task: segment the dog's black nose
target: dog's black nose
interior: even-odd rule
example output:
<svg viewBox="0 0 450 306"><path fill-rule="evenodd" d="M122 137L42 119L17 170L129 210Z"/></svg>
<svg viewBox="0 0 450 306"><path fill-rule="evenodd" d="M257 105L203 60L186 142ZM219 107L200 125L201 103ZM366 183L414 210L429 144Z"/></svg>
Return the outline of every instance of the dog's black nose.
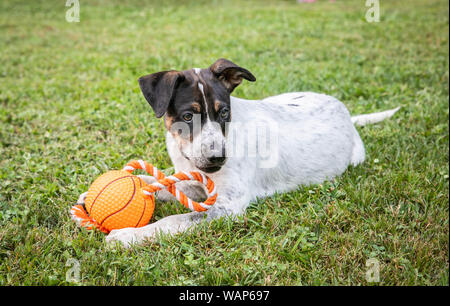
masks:
<svg viewBox="0 0 450 306"><path fill-rule="evenodd" d="M226 153L225 144L223 143L219 145L216 144L218 143L213 143L215 144L211 144L208 148L206 145L202 145L203 152L205 153L205 156L210 164L215 165L222 165L226 159Z"/></svg>
<svg viewBox="0 0 450 306"><path fill-rule="evenodd" d="M220 164L224 162L226 158L222 156L213 156L208 159L209 161L210 162L214 164Z"/></svg>

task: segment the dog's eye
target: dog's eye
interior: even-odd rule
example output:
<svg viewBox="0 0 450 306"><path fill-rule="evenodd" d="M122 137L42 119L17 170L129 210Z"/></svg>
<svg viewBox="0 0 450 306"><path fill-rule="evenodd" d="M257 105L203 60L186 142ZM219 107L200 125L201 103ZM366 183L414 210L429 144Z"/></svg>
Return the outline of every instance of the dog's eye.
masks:
<svg viewBox="0 0 450 306"><path fill-rule="evenodd" d="M225 120L226 119L228 119L229 115L229 109L225 108L223 108L220 112L220 117Z"/></svg>
<svg viewBox="0 0 450 306"><path fill-rule="evenodd" d="M183 113L182 119L186 122L191 122L193 118L193 114L191 113L185 113L184 115Z"/></svg>

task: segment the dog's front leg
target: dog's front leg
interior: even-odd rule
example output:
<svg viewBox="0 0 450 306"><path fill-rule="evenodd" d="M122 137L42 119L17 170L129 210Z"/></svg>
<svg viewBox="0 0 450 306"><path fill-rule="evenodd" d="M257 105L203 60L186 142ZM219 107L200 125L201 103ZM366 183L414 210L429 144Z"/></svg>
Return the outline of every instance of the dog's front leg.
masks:
<svg viewBox="0 0 450 306"><path fill-rule="evenodd" d="M244 213L245 209L249 203L249 196L231 189L230 191L222 191L219 195L213 207L208 212L194 212L183 214L168 216L156 222L140 228L128 228L111 231L105 240L109 243L119 242L126 247L128 247L135 243L140 243L146 240L152 240L156 238L159 233L172 235L192 229L197 224L204 220L210 221L222 217L235 217ZM203 218L207 213L207 219Z"/></svg>
<svg viewBox="0 0 450 306"><path fill-rule="evenodd" d="M181 214L168 216L154 223L138 228L125 228L111 231L106 238L106 243L113 243L118 242L122 244L123 246L128 247L136 243L137 244L147 240L153 240L159 233L173 235L177 233L189 230L195 225L201 222L205 214L201 212L190 212L192 213Z"/></svg>

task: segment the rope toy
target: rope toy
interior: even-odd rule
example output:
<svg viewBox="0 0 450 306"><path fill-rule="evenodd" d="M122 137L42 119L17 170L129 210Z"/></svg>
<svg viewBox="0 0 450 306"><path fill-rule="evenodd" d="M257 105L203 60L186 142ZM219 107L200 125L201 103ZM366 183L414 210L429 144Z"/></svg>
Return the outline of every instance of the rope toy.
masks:
<svg viewBox="0 0 450 306"><path fill-rule="evenodd" d="M129 227L140 227L148 224L153 214L155 203L154 193L164 189L174 195L178 201L191 210L199 212L208 210L216 201L217 194L214 182L207 176L198 172L180 172L166 177L162 172L152 165L142 160L135 160L130 162L121 170L114 170L106 172L95 180L88 190L84 205L78 204L72 207L70 211L72 219L81 226L90 230L96 228L105 233L109 233L111 230ZM189 198L175 187L176 182L192 180L202 183L207 188L208 198L203 202L195 202ZM135 169L145 170L148 174L157 180L151 184L146 183L140 178L132 174Z"/></svg>

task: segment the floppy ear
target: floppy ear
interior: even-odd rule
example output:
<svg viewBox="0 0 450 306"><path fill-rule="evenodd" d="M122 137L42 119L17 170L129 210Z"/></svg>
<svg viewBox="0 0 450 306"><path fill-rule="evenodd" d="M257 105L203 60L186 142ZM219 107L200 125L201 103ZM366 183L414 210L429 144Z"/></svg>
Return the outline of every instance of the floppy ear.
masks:
<svg viewBox="0 0 450 306"><path fill-rule="evenodd" d="M210 67L211 72L223 83L230 93L241 83L243 78L249 81L254 82L256 79L251 72L246 69L239 66L228 60L222 58L218 60L213 64Z"/></svg>
<svg viewBox="0 0 450 306"><path fill-rule="evenodd" d="M180 82L184 80L184 76L181 72L177 71L164 71L140 77L138 81L142 92L145 98L153 109L157 118L162 117L166 112L171 100L174 98L175 89Z"/></svg>

